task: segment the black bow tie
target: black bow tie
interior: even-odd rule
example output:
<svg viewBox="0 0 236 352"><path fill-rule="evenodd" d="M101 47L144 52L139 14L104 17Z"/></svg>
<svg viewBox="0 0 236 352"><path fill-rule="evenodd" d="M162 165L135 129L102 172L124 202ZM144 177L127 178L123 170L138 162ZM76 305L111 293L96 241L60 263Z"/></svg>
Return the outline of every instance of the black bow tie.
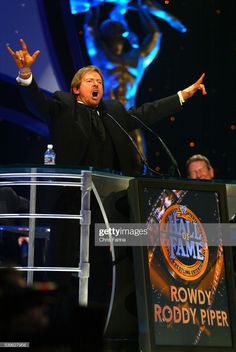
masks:
<svg viewBox="0 0 236 352"><path fill-rule="evenodd" d="M91 112L91 116L92 124L96 131L104 142L105 139L105 129L102 121L101 118L99 111L97 109L93 109Z"/></svg>
<svg viewBox="0 0 236 352"><path fill-rule="evenodd" d="M91 118L92 128L96 129L95 130L99 135L104 142L105 138L105 129L103 123L101 119L101 115L98 108L96 108L83 104L79 103L78 106L78 112L83 110L88 112L88 113Z"/></svg>

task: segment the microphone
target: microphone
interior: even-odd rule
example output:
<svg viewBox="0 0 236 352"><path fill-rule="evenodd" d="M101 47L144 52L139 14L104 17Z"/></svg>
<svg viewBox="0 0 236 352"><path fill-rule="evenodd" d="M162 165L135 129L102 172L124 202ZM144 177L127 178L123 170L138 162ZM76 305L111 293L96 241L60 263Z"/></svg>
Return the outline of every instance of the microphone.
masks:
<svg viewBox="0 0 236 352"><path fill-rule="evenodd" d="M140 158L143 163L147 168L147 169L153 173L158 175L159 176L164 176L164 175L158 172L150 167L147 160L140 150L139 149L133 138L130 135L120 123L116 120L114 116L113 116L104 109L104 107L102 107L103 113L105 114L112 119L114 123L118 125L120 129L124 132L129 139L136 150Z"/></svg>
<svg viewBox="0 0 236 352"><path fill-rule="evenodd" d="M182 177L181 173L179 169L178 164L176 160L171 152L165 143L159 135L155 132L145 123L139 118L135 115L134 115L129 112L128 112L130 116L131 116L134 118L144 127L156 137L161 144L165 151L169 157L171 161L173 166L174 166L174 170L173 171L176 169L177 172L179 177ZM172 173L171 174L172 176Z"/></svg>

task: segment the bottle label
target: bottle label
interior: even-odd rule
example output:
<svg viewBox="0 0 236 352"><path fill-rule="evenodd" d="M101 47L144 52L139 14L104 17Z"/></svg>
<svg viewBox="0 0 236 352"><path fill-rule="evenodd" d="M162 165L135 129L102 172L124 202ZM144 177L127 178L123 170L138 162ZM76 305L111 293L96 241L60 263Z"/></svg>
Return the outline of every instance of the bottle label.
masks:
<svg viewBox="0 0 236 352"><path fill-rule="evenodd" d="M55 165L55 157L49 156L45 156L44 160L44 164L47 165Z"/></svg>

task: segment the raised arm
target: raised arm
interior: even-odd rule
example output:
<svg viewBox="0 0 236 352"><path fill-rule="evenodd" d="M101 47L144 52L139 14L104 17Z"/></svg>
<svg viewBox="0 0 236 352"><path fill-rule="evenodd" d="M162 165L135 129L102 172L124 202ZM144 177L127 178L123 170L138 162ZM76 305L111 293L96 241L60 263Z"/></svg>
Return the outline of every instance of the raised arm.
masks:
<svg viewBox="0 0 236 352"><path fill-rule="evenodd" d="M41 51L37 50L31 55L28 50L27 46L24 40L20 38L21 49L16 51L13 51L11 47L7 45L7 48L15 63L19 70L19 77L23 79L28 79L31 75L31 68L30 68L35 61Z"/></svg>
<svg viewBox="0 0 236 352"><path fill-rule="evenodd" d="M56 100L44 94L44 92L40 89L35 81L32 76L31 67L36 60L39 54L39 50L37 50L31 55L28 50L27 46L24 40L20 38L21 49L14 51L9 45L7 48L15 63L19 71L18 76L16 79L23 99L27 108L34 116L47 123L51 122L51 116L56 116L58 110Z"/></svg>
<svg viewBox="0 0 236 352"><path fill-rule="evenodd" d="M194 83L190 86L182 90L181 91L182 96L184 100L188 100L190 98L199 90L201 90L202 94L205 95L207 94L205 86L202 82L203 82L205 75L205 73L203 73L199 79Z"/></svg>

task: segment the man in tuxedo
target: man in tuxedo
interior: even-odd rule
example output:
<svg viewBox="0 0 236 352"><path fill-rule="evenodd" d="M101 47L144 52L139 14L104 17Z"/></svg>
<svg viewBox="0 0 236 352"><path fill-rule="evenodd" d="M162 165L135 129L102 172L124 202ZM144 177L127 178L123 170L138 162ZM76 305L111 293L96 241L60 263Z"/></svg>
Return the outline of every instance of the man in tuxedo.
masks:
<svg viewBox="0 0 236 352"><path fill-rule="evenodd" d="M172 96L149 103L144 104L140 107L127 111L119 101L113 100L103 100L104 84L103 77L100 69L94 66L87 66L77 71L72 80L70 92L56 92L50 97L44 95L37 85L32 76L31 68L39 54L38 50L31 55L28 50L25 41L20 39L21 49L15 52L8 46L8 50L14 60L19 72L17 80L27 106L33 114L47 123L51 133L51 137L57 156L57 164L68 166L86 167L90 166L101 169L112 169L127 174L137 173L137 151L129 137L129 133L140 126L132 115L136 116L150 126L162 118L180 110L185 101L192 97L199 90L206 95L206 91L203 82L204 74L192 85ZM57 221L57 226L51 232L50 241L53 249L51 266L77 266L78 260L77 256L78 250L78 232L79 224L72 220L65 222ZM62 211L71 212L71 210L78 209L78 202L79 196L73 191L68 191L58 203ZM96 248L100 250L90 249L96 253L90 256L106 266L106 256L102 251L101 247ZM102 221L95 203L92 210L92 223ZM91 277L93 277L93 268L98 269L97 262L91 269ZM100 290L101 280L93 291ZM101 269L104 281L105 271ZM101 299L105 298L101 292Z"/></svg>
<svg viewBox="0 0 236 352"><path fill-rule="evenodd" d="M113 100L103 100L104 83L102 74L98 67L92 66L84 67L77 72L71 81L71 93L57 92L51 97L46 97L38 87L32 76L31 67L40 53L38 49L31 56L23 39L20 39L21 50L15 52L8 46L8 50L12 56L19 70L17 81L21 87L22 94L29 109L39 118L47 122L51 133L51 137L57 156L57 163L67 166L92 166L96 168L117 170L130 174L137 172L137 152L126 134L139 127L140 127L132 115L135 115L149 125L153 124L162 118L180 110L182 105L199 90L206 94L203 82L204 74L192 85L172 96L149 103L144 104L140 107L127 111L120 102Z"/></svg>

